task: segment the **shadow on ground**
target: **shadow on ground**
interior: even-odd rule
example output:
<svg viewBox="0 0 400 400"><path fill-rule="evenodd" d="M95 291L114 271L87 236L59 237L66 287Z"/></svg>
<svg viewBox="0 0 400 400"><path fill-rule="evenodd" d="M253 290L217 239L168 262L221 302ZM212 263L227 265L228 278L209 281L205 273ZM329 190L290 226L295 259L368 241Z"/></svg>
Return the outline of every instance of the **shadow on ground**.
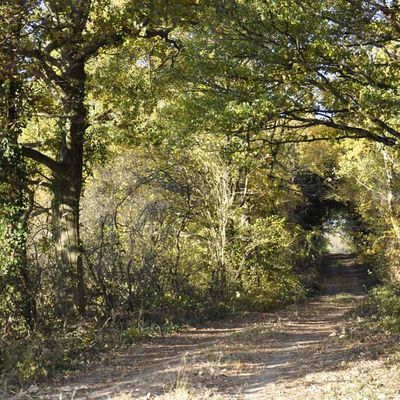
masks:
<svg viewBox="0 0 400 400"><path fill-rule="evenodd" d="M115 354L86 373L79 373L71 378L60 379L30 398L53 399L70 399L111 399L127 393L128 398L146 398L164 393L180 384L183 376L186 383L199 390L207 388L228 398L266 398L265 391L268 386L284 381L288 384L313 373L346 368L348 363L361 357L373 358L377 356L380 343L349 340L346 335L353 327L348 314L358 303L363 295L363 269L352 256L332 255L325 258L326 264L322 294L317 298L275 313L252 314L217 323L209 323L198 328L194 328L167 338L163 338L144 344L127 354Z"/></svg>

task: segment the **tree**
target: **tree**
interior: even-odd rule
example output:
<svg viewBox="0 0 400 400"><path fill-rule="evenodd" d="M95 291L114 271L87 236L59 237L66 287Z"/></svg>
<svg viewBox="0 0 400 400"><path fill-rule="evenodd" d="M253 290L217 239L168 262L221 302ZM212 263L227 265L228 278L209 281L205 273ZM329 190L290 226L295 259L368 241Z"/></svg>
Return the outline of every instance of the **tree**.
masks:
<svg viewBox="0 0 400 400"><path fill-rule="evenodd" d="M1 308L6 308L14 304L14 308L8 311L9 317L13 316L15 326L19 324L18 318L22 316L25 324L33 328L36 316L36 307L31 282L31 272L27 262L26 241L27 222L30 211L28 201L26 168L22 155L22 149L18 143L24 123L27 108L24 81L26 76L27 66L20 53L25 19L24 8L29 6L29 1L5 1L0 7L0 41L1 45L0 56L0 189L0 241L1 255L0 259L2 303ZM7 318L7 314L1 317Z"/></svg>
<svg viewBox="0 0 400 400"><path fill-rule="evenodd" d="M40 151L33 146L23 145L22 150L24 156L51 170L54 199L53 206L54 238L58 255L57 304L57 314L64 317L72 314L75 306L81 314L85 312L85 289L80 236L80 201L83 184L83 171L85 163L85 142L87 129L90 123L89 119L87 99L87 65L103 48L121 45L126 38L162 39L171 47L175 42L170 37L171 32L176 23L183 19L182 13L174 17L173 11L179 7L180 1L174 2L168 8L151 2L140 5L102 0L73 0L57 1L50 0L37 2L32 9L25 10L30 17L28 34L24 41L22 55L28 58L33 65L33 77L42 81L48 88L48 94L53 97L53 105L44 111L57 122L57 131L53 132L51 142L59 146L55 157Z"/></svg>
<svg viewBox="0 0 400 400"><path fill-rule="evenodd" d="M192 78L206 94L212 90L221 103L241 110L240 120L229 121L224 128L233 135L247 131L262 133L252 139L266 143L297 142L336 138L367 138L390 146L396 144L400 137L398 110L399 59L397 43L399 39L399 7L397 2L340 0L319 2L305 1L244 1L228 2L223 17L195 33L196 44L192 49L191 59L200 67L200 73L194 68ZM331 127L329 135L310 134L308 127Z"/></svg>

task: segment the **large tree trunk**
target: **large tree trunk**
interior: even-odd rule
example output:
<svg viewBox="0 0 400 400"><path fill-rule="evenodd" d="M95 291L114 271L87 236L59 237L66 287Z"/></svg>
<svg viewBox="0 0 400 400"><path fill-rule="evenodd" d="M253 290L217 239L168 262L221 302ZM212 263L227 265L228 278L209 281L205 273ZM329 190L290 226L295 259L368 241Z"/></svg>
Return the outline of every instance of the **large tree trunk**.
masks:
<svg viewBox="0 0 400 400"><path fill-rule="evenodd" d="M63 136L60 151L59 163L62 167L60 171L54 174L54 200L53 209L54 237L56 245L58 264L57 299L57 312L60 316L67 317L74 313L74 305L81 315L85 312L85 299L84 276L81 248L80 231L80 202L83 180L83 144L87 123L87 110L84 102L85 96L85 82L86 78L84 61L77 61L72 57L71 64L72 66L68 73L71 86L64 101L65 109L69 111L70 119L67 131Z"/></svg>
<svg viewBox="0 0 400 400"><path fill-rule="evenodd" d="M54 237L57 254L57 280L56 285L57 297L56 314L62 317L67 317L74 313L74 305L81 314L85 311L85 299L83 279L83 268L80 242L79 219L80 215L79 208L81 180L81 176L76 176L72 177L68 176L56 176L54 179L54 196L53 211Z"/></svg>

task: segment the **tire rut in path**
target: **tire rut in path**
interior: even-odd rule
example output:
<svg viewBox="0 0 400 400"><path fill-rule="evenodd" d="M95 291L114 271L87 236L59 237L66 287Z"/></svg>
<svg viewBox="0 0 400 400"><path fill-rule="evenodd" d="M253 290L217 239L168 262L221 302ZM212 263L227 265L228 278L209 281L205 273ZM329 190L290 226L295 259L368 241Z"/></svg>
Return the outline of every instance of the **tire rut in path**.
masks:
<svg viewBox="0 0 400 400"><path fill-rule="evenodd" d="M338 255L326 257L325 272L322 295L298 307L291 307L283 313L282 321L278 331L270 335L271 343L264 350L259 374L248 380L244 385L242 397L246 399L259 399L274 398L274 392L278 383L283 382L290 385L291 380L294 384L294 391L302 378L309 374L321 372L339 368L345 363L349 362L360 351L339 339L345 339L345 333L349 329L347 315L359 301L363 294L363 276L362 269L355 261L354 257ZM276 395L284 388L286 384L282 384Z"/></svg>

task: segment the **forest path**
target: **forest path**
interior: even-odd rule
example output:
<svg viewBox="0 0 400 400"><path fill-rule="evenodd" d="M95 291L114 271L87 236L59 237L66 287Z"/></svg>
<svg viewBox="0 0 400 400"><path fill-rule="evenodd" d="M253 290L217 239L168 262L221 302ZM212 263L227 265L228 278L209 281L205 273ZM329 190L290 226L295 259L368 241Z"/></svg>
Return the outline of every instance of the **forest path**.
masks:
<svg viewBox="0 0 400 400"><path fill-rule="evenodd" d="M350 256L327 256L323 295L300 304L273 313L253 314L233 318L228 321L213 322L140 345L129 353L113 354L86 372L60 380L34 394L18 398L67 399L168 399L319 399L400 399L400 380L399 363L388 364L387 359L381 355L382 338L354 339L351 334L354 322L347 313L359 303L363 293L363 283L361 269Z"/></svg>

